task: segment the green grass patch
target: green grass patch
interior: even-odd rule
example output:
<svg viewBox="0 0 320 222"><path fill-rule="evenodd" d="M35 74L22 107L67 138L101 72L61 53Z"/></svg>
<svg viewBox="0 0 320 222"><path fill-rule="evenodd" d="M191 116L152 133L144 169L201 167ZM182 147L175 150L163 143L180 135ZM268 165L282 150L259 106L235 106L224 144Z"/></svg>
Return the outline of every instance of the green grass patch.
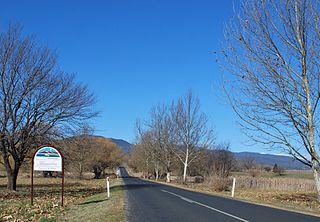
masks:
<svg viewBox="0 0 320 222"><path fill-rule="evenodd" d="M62 214L56 217L56 221L81 222L91 221L98 222L102 221L115 222L125 222L124 205L124 194L123 181L120 179L116 179L111 185L111 197L107 199L107 194L105 193L98 194L87 198L79 204L72 206L68 209Z"/></svg>

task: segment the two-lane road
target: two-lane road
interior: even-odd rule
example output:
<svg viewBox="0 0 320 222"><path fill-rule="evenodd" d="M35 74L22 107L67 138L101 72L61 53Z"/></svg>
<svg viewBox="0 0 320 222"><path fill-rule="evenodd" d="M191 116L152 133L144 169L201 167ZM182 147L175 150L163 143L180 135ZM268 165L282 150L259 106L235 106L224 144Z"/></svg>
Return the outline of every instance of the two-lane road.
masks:
<svg viewBox="0 0 320 222"><path fill-rule="evenodd" d="M312 216L291 212L234 200L186 190L142 180L137 178L129 177L124 167L120 169L125 185L125 195L126 199L125 208L128 222L205 222L248 222L307 222L320 221L320 218Z"/></svg>

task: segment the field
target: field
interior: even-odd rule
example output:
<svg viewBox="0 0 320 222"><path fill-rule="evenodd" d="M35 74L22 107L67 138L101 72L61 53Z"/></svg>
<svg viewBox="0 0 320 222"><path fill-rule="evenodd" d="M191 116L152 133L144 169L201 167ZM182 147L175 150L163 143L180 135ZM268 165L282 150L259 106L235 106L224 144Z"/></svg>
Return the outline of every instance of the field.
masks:
<svg viewBox="0 0 320 222"><path fill-rule="evenodd" d="M271 172L266 172L264 171L258 174L259 177L268 178L291 178L304 179L308 179L313 180L313 175L311 171L303 170L290 170L286 171L281 175ZM248 172L233 172L232 171L231 176L250 176Z"/></svg>
<svg viewBox="0 0 320 222"><path fill-rule="evenodd" d="M25 175L18 178L18 187L16 192L6 190L6 177L0 177L0 220L5 221L81 221L79 218L85 219L84 215L90 215L97 222L101 216L110 221L124 221L123 206L123 188L121 179L115 179L111 181L111 198L107 200L106 193L106 179L90 180L82 180L67 178L65 180L65 186L64 207L60 207L60 188L61 178L35 178L34 199L34 206L30 205L30 179Z"/></svg>

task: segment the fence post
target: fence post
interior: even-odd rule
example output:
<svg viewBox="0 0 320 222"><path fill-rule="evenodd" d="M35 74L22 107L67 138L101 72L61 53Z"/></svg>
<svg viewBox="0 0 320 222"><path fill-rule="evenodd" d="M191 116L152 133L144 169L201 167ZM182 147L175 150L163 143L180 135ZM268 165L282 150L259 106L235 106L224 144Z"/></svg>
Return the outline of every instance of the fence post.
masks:
<svg viewBox="0 0 320 222"><path fill-rule="evenodd" d="M107 177L107 197L110 198L110 190L109 177Z"/></svg>
<svg viewBox="0 0 320 222"><path fill-rule="evenodd" d="M232 191L232 199L234 197L235 187L236 182L236 178L234 176L233 180Z"/></svg>

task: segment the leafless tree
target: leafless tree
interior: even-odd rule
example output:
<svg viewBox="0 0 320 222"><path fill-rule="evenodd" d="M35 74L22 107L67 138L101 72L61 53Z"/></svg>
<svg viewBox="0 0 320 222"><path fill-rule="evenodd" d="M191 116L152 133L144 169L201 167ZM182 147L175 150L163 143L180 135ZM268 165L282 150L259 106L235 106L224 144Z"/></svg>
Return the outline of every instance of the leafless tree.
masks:
<svg viewBox="0 0 320 222"><path fill-rule="evenodd" d="M230 78L225 79L224 85L234 109L242 121L241 122L247 133L251 138L272 148L285 150L299 161L311 167L313 171L320 201L320 196L319 117L320 81L319 77L320 63L319 55L320 47L320 31L319 27L320 15L319 0L244 0L241 5L239 12L226 28L226 46L223 51L227 63L222 63L231 75Z"/></svg>
<svg viewBox="0 0 320 222"><path fill-rule="evenodd" d="M241 161L241 164L244 169L248 171L256 167L255 159L254 158L249 156L245 156Z"/></svg>
<svg viewBox="0 0 320 222"><path fill-rule="evenodd" d="M232 153L229 149L230 144L220 144L222 145L218 145L218 146L214 152L215 159L214 164L215 174L220 177L225 178L229 176L232 169L235 165L235 159Z"/></svg>
<svg viewBox="0 0 320 222"><path fill-rule="evenodd" d="M6 170L8 181L7 187L12 190L16 190L16 181L20 167L29 151L44 141L49 141L69 128L73 128L83 121L96 115L97 114L90 109L95 100L93 94L89 93L87 87L75 82L74 76L59 70L57 63L57 56L46 47L38 45L34 39L30 37L23 37L20 28L16 26L10 26L6 32L0 34L0 145L0 149Z"/></svg>
<svg viewBox="0 0 320 222"><path fill-rule="evenodd" d="M154 153L156 153L162 165L166 172L166 182L170 182L171 167L173 162L175 158L173 151L176 146L176 137L174 131L174 124L170 115L168 106L159 104L151 109L151 113L149 127L153 137L154 141Z"/></svg>
<svg viewBox="0 0 320 222"><path fill-rule="evenodd" d="M149 172L151 171L156 174L155 175L155 179L158 180L160 172L161 167L160 152L159 148L156 143L158 141L155 141L154 132L151 131L147 129L147 130L142 129L141 123L136 122L136 129L138 132L137 139L137 143L134 148L133 151L131 158L131 162L136 164L135 165L139 168L140 168L144 170L144 177L149 177ZM138 163L137 160L142 162Z"/></svg>
<svg viewBox="0 0 320 222"><path fill-rule="evenodd" d="M146 149L146 147L144 147L144 144L139 142L139 143L136 144L131 151L128 164L130 167L131 168L138 172L142 172L143 174L142 173L143 178L148 178L148 176L150 171L150 167L151 163L150 158Z"/></svg>
<svg viewBox="0 0 320 222"><path fill-rule="evenodd" d="M189 164L193 162L200 154L199 150L209 148L212 143L214 138L212 129L208 127L208 121L207 117L204 113L200 111L200 103L199 98L194 96L192 91L190 89L186 94L186 95L180 98L174 107L172 111L172 116L175 123L175 132L177 136L177 140L178 142L176 147L173 151L176 156L183 165L183 181L186 182L187 170Z"/></svg>
<svg viewBox="0 0 320 222"><path fill-rule="evenodd" d="M93 129L86 123L82 125L80 129L76 131L75 135L60 142L60 145L64 147L64 151L67 161L66 161L73 171L77 172L78 174L79 179L83 179L83 174L85 170L88 170L88 167L90 158L88 158L92 153L94 150L90 149L95 145L93 139Z"/></svg>
<svg viewBox="0 0 320 222"><path fill-rule="evenodd" d="M171 160L167 153L165 137L166 137L164 130L165 125L164 124L165 108L158 105L151 109L150 117L149 121L145 122L144 126L145 130L141 125L137 124L137 129L139 133L139 142L145 150L146 154L151 162L153 166L153 170L155 175L155 179L158 180L160 176L160 172L164 169L167 163L166 160L170 161Z"/></svg>
<svg viewBox="0 0 320 222"><path fill-rule="evenodd" d="M205 166L206 174L211 178L214 176L219 176L217 177L225 178L229 176L231 171L234 167L236 162L234 157L232 153L229 149L229 144L221 144L217 146L216 146L214 150L207 150L206 152L206 156L203 161L204 163L205 161Z"/></svg>

